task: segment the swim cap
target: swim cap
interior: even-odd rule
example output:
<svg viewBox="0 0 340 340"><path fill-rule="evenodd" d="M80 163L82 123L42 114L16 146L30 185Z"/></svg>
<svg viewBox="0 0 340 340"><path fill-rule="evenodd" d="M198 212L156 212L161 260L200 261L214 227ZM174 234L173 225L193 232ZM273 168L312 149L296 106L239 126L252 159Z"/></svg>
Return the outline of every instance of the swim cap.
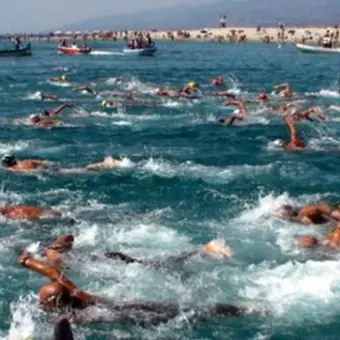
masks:
<svg viewBox="0 0 340 340"><path fill-rule="evenodd" d="M62 75L61 78L61 80L66 81L67 78L66 75Z"/></svg>
<svg viewBox="0 0 340 340"><path fill-rule="evenodd" d="M107 102L104 100L100 103L100 106L104 107L105 106Z"/></svg>
<svg viewBox="0 0 340 340"><path fill-rule="evenodd" d="M188 88L197 89L199 86L200 85L196 82L192 81L188 83L187 86Z"/></svg>
<svg viewBox="0 0 340 340"><path fill-rule="evenodd" d="M268 100L268 98L266 94L267 93L262 92L260 93L259 94L258 99L261 100Z"/></svg>
<svg viewBox="0 0 340 340"><path fill-rule="evenodd" d="M39 115L33 114L31 116L30 114L30 119L31 121L36 122L40 121L40 119L41 119Z"/></svg>
<svg viewBox="0 0 340 340"><path fill-rule="evenodd" d="M17 163L17 162L14 156L12 155L5 155L2 159L2 165L6 167L10 167L16 165Z"/></svg>
<svg viewBox="0 0 340 340"><path fill-rule="evenodd" d="M278 139L274 141L273 144L275 146L282 147L284 145L284 141L282 139Z"/></svg>

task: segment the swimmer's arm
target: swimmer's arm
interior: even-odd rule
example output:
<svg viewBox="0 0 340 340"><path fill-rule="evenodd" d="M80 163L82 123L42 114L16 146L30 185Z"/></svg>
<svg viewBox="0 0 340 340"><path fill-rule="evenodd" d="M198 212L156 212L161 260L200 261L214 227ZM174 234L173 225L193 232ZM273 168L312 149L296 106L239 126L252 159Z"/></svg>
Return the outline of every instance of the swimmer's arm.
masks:
<svg viewBox="0 0 340 340"><path fill-rule="evenodd" d="M52 116L58 115L60 112L66 108L70 108L74 106L73 105L68 103L64 103L66 104L63 104L56 108L51 111L50 114Z"/></svg>
<svg viewBox="0 0 340 340"><path fill-rule="evenodd" d="M104 162L98 162L100 163L95 163L87 165L85 168L85 169L90 170L102 169L104 166Z"/></svg>
<svg viewBox="0 0 340 340"><path fill-rule="evenodd" d="M42 261L33 258L29 252L25 251L19 259L19 263L23 266L27 268L37 272L43 275L48 277L52 281L57 281L62 285L68 290L70 295L75 297L85 302L91 303L96 301L97 297L77 289L77 287L75 284L62 274L62 272L56 268Z"/></svg>
<svg viewBox="0 0 340 340"><path fill-rule="evenodd" d="M292 146L298 146L301 142L302 144L301 139L298 133L298 131L296 125L295 120L290 117L284 117L284 120L290 132L290 137L291 139L290 144L294 145Z"/></svg>

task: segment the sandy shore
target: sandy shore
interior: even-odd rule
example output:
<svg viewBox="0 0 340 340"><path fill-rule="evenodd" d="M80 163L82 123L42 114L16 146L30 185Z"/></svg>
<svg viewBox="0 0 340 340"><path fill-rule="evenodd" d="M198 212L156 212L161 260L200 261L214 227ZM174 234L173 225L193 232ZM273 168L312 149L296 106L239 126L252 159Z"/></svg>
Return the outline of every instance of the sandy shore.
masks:
<svg viewBox="0 0 340 340"><path fill-rule="evenodd" d="M170 31L155 31L149 32L154 40L184 40L211 41L239 43L293 43L300 42L317 43L325 35L327 31L334 32L338 31L338 27L331 26L300 26L284 27L284 30L277 27L266 28L256 27L237 27L215 28L208 28L192 30ZM125 40L133 36L133 31L118 32L108 31L94 32L71 32L43 35L30 34L26 35L20 35L23 40L38 41L51 41L56 42L63 39L70 40ZM9 36L2 36L2 40L7 40Z"/></svg>
<svg viewBox="0 0 340 340"><path fill-rule="evenodd" d="M317 27L309 27L285 27L284 30L277 27L273 28L239 27L215 28L209 28L194 30L186 30L186 38L177 32L155 32L151 33L153 38L156 40L161 39L171 39L171 34L175 40L182 39L207 41L211 40L223 42L254 42L277 43L294 43L303 41L308 41L317 43L319 39L325 35L327 31L334 32L338 29L331 26Z"/></svg>

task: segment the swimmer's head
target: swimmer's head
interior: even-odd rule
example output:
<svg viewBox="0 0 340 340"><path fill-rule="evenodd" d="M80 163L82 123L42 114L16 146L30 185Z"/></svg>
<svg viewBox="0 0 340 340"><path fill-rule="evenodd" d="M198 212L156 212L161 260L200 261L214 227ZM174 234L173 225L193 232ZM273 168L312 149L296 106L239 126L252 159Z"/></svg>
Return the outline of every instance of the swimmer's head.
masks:
<svg viewBox="0 0 340 340"><path fill-rule="evenodd" d="M274 146L279 147L283 147L285 143L284 140L280 139L278 139L274 141L273 144Z"/></svg>
<svg viewBox="0 0 340 340"><path fill-rule="evenodd" d="M63 81L66 81L67 80L67 76L65 75L63 75L59 78Z"/></svg>
<svg viewBox="0 0 340 340"><path fill-rule="evenodd" d="M12 155L6 155L2 158L2 162L1 160L3 166L6 167L11 167L17 164L17 162L16 158Z"/></svg>
<svg viewBox="0 0 340 340"><path fill-rule="evenodd" d="M101 107L105 107L105 106L107 103L104 99L100 104Z"/></svg>
<svg viewBox="0 0 340 340"><path fill-rule="evenodd" d="M192 81L190 82L185 86L191 89L198 89L200 87L198 83L194 81Z"/></svg>
<svg viewBox="0 0 340 340"><path fill-rule="evenodd" d="M219 118L217 122L220 124L225 124L226 123L226 119L224 118Z"/></svg>
<svg viewBox="0 0 340 340"><path fill-rule="evenodd" d="M258 99L262 101L267 101L268 99L268 97L266 93L262 92L260 93L259 94Z"/></svg>
<svg viewBox="0 0 340 340"><path fill-rule="evenodd" d="M41 121L41 117L38 115L37 115L34 114L30 116L30 118L31 122L36 123L37 123Z"/></svg>
<svg viewBox="0 0 340 340"><path fill-rule="evenodd" d="M276 210L276 214L280 217L285 218L293 218L297 216L298 215L298 211L296 209L289 205L284 205L282 206Z"/></svg>
<svg viewBox="0 0 340 340"><path fill-rule="evenodd" d="M317 246L318 244L318 239L314 236L305 235L298 238L297 241L298 245L303 248L313 248Z"/></svg>
<svg viewBox="0 0 340 340"><path fill-rule="evenodd" d="M45 110L44 109L41 113L42 116L44 116L48 117L50 115L49 111Z"/></svg>

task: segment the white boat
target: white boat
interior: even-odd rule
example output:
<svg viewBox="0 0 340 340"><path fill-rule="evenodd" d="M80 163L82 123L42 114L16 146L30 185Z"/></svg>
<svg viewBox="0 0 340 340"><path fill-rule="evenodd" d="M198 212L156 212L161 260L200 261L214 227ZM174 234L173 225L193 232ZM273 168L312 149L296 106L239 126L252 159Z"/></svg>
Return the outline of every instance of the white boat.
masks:
<svg viewBox="0 0 340 340"><path fill-rule="evenodd" d="M308 53L340 53L340 48L328 48L320 46L316 46L301 44L297 44L295 45L300 51Z"/></svg>
<svg viewBox="0 0 340 340"><path fill-rule="evenodd" d="M133 49L127 48L123 49L123 53L126 55L144 56L153 56L156 52L157 50L154 44L152 46L140 49Z"/></svg>

